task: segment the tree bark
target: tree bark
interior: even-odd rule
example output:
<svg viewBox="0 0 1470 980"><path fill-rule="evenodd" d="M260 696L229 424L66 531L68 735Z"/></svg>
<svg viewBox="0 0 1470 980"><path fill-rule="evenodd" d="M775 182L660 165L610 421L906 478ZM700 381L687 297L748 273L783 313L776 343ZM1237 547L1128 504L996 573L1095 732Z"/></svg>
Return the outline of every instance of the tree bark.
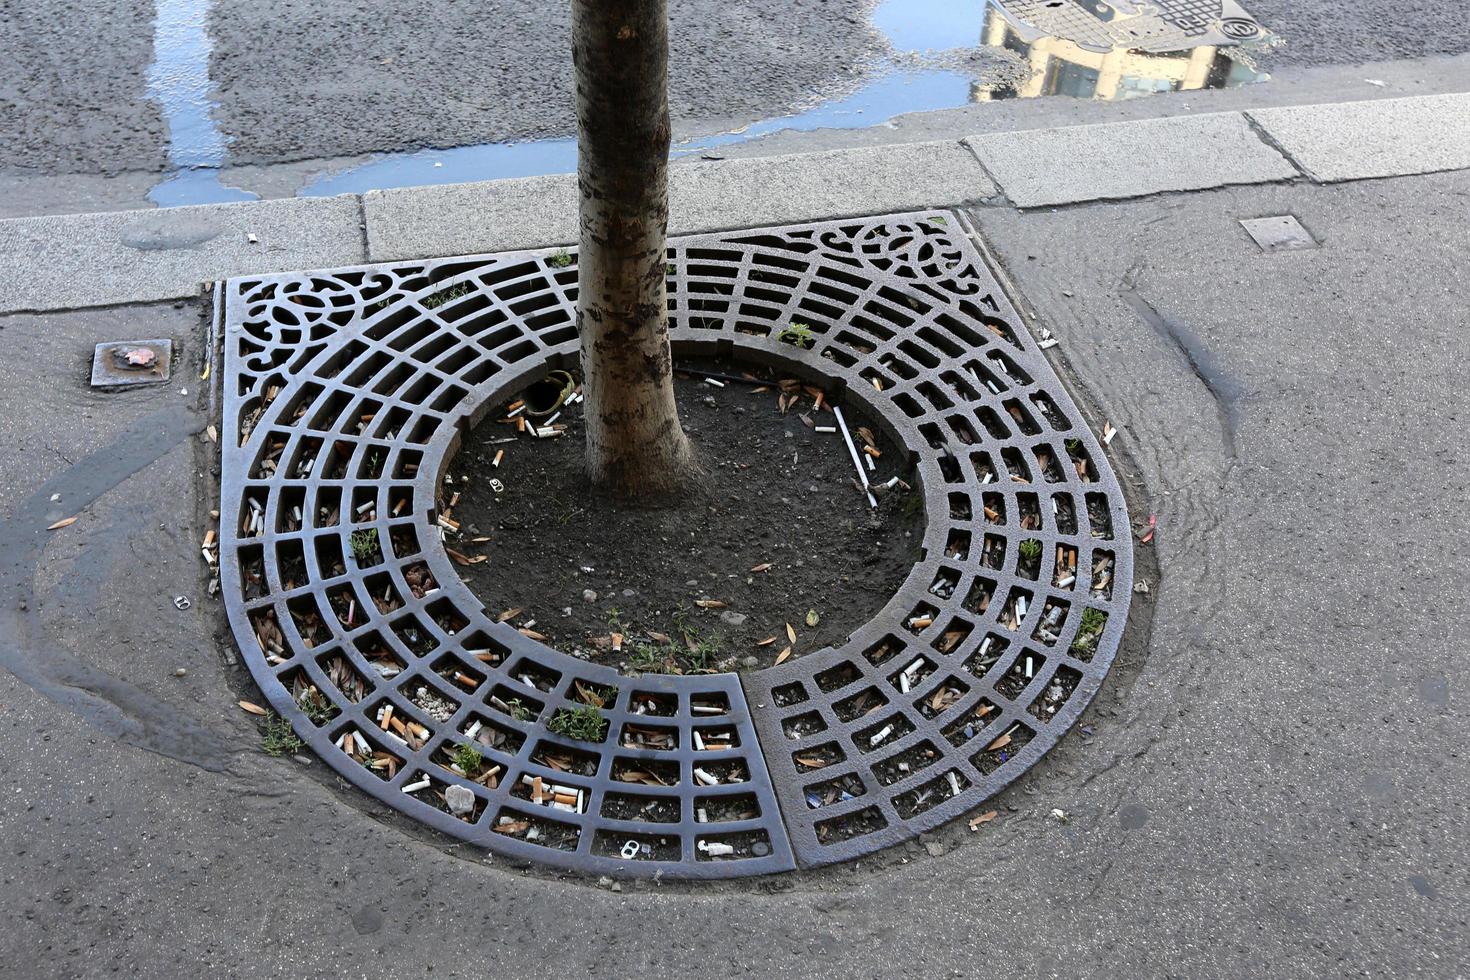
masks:
<svg viewBox="0 0 1470 980"><path fill-rule="evenodd" d="M586 464L592 483L623 496L654 496L677 491L695 472L690 446L679 422L674 397L666 295L667 168L671 132L667 100L668 29L666 0L572 0L572 36L576 83L580 241L577 314L586 406Z"/></svg>

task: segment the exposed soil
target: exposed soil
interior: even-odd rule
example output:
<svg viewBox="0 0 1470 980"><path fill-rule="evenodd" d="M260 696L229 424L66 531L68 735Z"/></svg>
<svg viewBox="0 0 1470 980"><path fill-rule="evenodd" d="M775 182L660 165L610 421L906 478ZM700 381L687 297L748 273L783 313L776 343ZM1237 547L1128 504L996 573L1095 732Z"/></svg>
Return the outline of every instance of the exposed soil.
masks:
<svg viewBox="0 0 1470 980"><path fill-rule="evenodd" d="M484 554L487 560L458 569L491 613L520 608L512 623L532 629L562 651L635 671L689 671L769 666L788 648L794 657L842 642L889 600L919 556L924 520L919 495L896 487L872 510L856 485L853 462L840 433L818 433L814 427L836 425L829 407L817 410L810 390L784 393L774 377L768 386L731 383L720 389L699 378L680 374L675 383L683 422L707 477L677 503L652 508L629 505L593 491L584 479L582 405L565 408L556 423L566 425L560 438L531 438L506 422L502 405L466 437L442 490L444 503L461 494L452 512L461 529L449 546L469 558ZM842 408L859 447L864 426L880 454L870 480L911 479L902 451L851 406ZM727 363L682 366L738 374ZM612 650L614 632L623 635L620 651ZM502 480L504 492L494 493L490 480ZM491 462L502 448L506 452L498 469Z"/></svg>

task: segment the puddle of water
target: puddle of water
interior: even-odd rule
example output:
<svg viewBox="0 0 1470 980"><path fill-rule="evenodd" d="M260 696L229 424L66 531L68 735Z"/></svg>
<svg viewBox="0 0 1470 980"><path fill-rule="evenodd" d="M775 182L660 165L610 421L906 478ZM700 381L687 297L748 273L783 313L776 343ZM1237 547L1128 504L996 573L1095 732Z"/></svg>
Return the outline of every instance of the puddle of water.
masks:
<svg viewBox="0 0 1470 980"><path fill-rule="evenodd" d="M941 51L973 46L979 36L982 19L987 11L987 0L885 0L875 8L871 18L874 27L884 35L897 52Z"/></svg>
<svg viewBox="0 0 1470 980"><path fill-rule="evenodd" d="M462 182L576 172L577 159L575 138L489 144L389 155L348 170L319 177L297 192L301 196L327 196L385 188ZM973 83L961 73L946 71L908 71L884 75L848 97L823 104L796 115L764 120L734 131L690 139L675 144L670 151L673 158L687 157L783 130L810 130L826 128L858 128L876 125L902 113L964 105Z"/></svg>
<svg viewBox="0 0 1470 980"><path fill-rule="evenodd" d="M386 155L366 164L317 178L299 191L299 196L325 196L390 187L449 183L574 172L576 168L576 139L565 138L460 147L448 150ZM686 157L784 130L804 131L825 128L858 128L877 125L903 113L961 106L970 101L972 81L959 72L944 70L900 70L881 72L850 95L826 101L799 113L763 120L737 130L683 140L672 147L671 157ZM986 9L986 0L883 0L873 13L873 22L900 55L973 47L979 37Z"/></svg>
<svg viewBox="0 0 1470 980"><path fill-rule="evenodd" d="M1233 86L1266 79L1230 47L1236 40L1253 40L1264 32L1231 0L1220 0L1223 21L1189 20L1200 0L1110 0L882 0L872 14L872 23L889 41L895 55L875 67L874 76L852 93L793 114L765 119L740 129L691 138L673 145L672 157L688 157L781 131L874 127L905 113L962 107L973 102L1051 95L1096 99L1121 99L1162 92ZM180 170L149 193L161 205L247 199L256 196L221 184L218 169L225 157L225 142L213 124L207 71L210 43L203 21L208 0L159 0L155 68L150 73L150 91L163 107L171 128L170 162ZM574 137L386 154L345 170L321 174L298 191L298 196L326 196L387 188L569 173L577 169ZM1029 73L1023 82L986 84L942 65L977 52L998 55Z"/></svg>
<svg viewBox="0 0 1470 980"><path fill-rule="evenodd" d="M167 157L172 173L150 191L149 198L161 206L226 202L257 199L258 195L221 184L218 171L226 159L226 141L215 124L208 71L212 42L207 31L208 0L155 0L154 58L147 75L148 97L158 104L169 130Z"/></svg>
<svg viewBox="0 0 1470 980"><path fill-rule="evenodd" d="M1263 33L1235 4L1225 3L1222 12L1237 15L1219 22L1233 27L1212 28L1191 38L1148 8L1131 9L1125 0L1112 5L1095 0L1053 0L1040 6L1032 0L1016 0L1012 11L1003 3L987 8L982 39L987 47L1009 51L1025 61L1030 71L1020 84L978 85L975 92L976 102L1055 95L1101 100L1120 100L1175 91L1227 88L1266 80L1270 76L1256 70L1224 31L1230 29L1248 40ZM1190 43L1211 40L1221 43Z"/></svg>

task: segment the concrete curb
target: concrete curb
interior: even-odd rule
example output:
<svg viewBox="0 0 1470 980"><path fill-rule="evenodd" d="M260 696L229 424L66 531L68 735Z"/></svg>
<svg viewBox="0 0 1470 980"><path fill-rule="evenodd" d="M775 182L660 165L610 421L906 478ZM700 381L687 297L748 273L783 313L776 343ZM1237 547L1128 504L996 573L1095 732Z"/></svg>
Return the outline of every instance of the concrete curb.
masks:
<svg viewBox="0 0 1470 980"><path fill-rule="evenodd" d="M195 294L205 281L241 274L322 267L362 261L365 250L359 205L355 197L284 199L230 204L0 220L0 256L13 272L0 280L0 312L43 311L171 299Z"/></svg>
<svg viewBox="0 0 1470 980"><path fill-rule="evenodd" d="M670 234L686 234L951 206L994 196L995 188L971 153L957 142L942 141L885 147L734 160L678 162L670 168ZM559 175L510 180L372 191L364 196L370 262L435 257L574 243L578 237L576 175Z"/></svg>
<svg viewBox="0 0 1470 980"><path fill-rule="evenodd" d="M1263 141L1240 113L1220 113L977 136L966 140L1014 205L1025 208L1144 196L1149 194L1294 179L1300 172L1277 150Z"/></svg>
<svg viewBox="0 0 1470 980"><path fill-rule="evenodd" d="M1305 178L1325 182L1470 168L1470 93L1147 119L782 156L678 163L671 168L671 234L689 234L749 226L816 221L975 203L999 204L997 183L1016 207L1047 206ZM575 176L557 176L375 191L362 196L287 199L182 208L0 220L0 255L12 272L0 285L0 313L59 310L171 299L194 294L202 283L227 276L572 243L577 236Z"/></svg>
<svg viewBox="0 0 1470 980"><path fill-rule="evenodd" d="M1289 107L1249 110L1248 115L1314 179L1324 182L1406 175L1470 168L1470 92L1302 107Z"/></svg>

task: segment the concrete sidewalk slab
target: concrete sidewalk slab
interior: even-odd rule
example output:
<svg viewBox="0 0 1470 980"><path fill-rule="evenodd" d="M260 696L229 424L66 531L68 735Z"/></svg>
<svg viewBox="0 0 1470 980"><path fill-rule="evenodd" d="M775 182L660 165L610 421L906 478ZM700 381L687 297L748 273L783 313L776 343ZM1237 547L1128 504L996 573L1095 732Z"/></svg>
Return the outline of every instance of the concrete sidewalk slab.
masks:
<svg viewBox="0 0 1470 980"><path fill-rule="evenodd" d="M9 272L0 282L0 312L54 310L178 298L196 293L202 282L233 275L360 263L365 258L358 200L354 197L289 199L136 211L0 220L0 257Z"/></svg>
<svg viewBox="0 0 1470 980"><path fill-rule="evenodd" d="M1325 182L1407 175L1470 168L1470 92L1396 99L1249 110L1249 114L1285 152L1316 179Z"/></svg>
<svg viewBox="0 0 1470 980"><path fill-rule="evenodd" d="M996 190L970 152L957 142L940 142L728 161L679 163L670 168L670 234L681 234L957 205L990 197ZM560 243L573 244L577 237L575 176L565 175L490 182L375 191L364 196L370 262L476 253Z"/></svg>
<svg viewBox="0 0 1470 980"><path fill-rule="evenodd" d="M1026 208L1099 200L1137 197L1155 193L1205 189L1233 184L1262 183L1295 178L1300 174L1281 153L1264 143L1240 113L1223 113L967 137L967 142L1015 206Z"/></svg>

